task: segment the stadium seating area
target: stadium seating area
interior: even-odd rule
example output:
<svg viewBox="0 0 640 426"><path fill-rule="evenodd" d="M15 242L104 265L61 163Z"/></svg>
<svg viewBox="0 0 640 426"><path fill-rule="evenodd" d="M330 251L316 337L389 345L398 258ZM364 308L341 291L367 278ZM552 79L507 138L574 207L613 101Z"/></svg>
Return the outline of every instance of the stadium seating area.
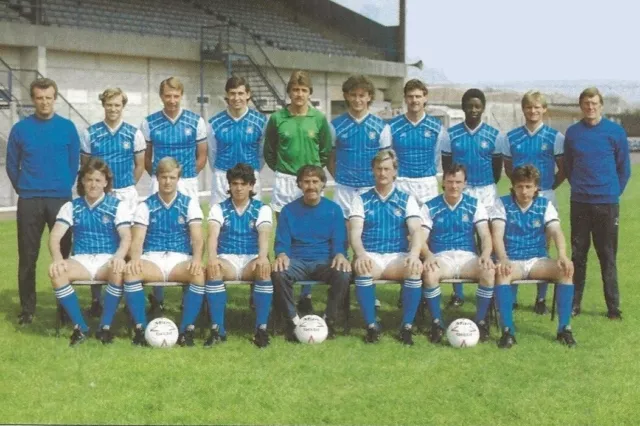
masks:
<svg viewBox="0 0 640 426"><path fill-rule="evenodd" d="M20 23L28 23L29 21L28 19L23 17L15 10L9 7L9 1L0 1L0 19L3 21L13 22Z"/></svg>
<svg viewBox="0 0 640 426"><path fill-rule="evenodd" d="M293 14L284 7L271 1L233 0L188 0L180 1L158 0L141 0L134 2L120 0L43 0L43 23L51 25L94 29L102 31L125 32L162 36L178 37L200 40L200 27L204 25L210 26L230 24L230 38L232 42L242 43L245 37L242 32L248 32L254 35L262 45L285 50L305 51L346 56L355 56L355 52L297 23ZM0 7L7 12L0 11L1 20L26 21L17 11L9 7L9 2L0 0Z"/></svg>

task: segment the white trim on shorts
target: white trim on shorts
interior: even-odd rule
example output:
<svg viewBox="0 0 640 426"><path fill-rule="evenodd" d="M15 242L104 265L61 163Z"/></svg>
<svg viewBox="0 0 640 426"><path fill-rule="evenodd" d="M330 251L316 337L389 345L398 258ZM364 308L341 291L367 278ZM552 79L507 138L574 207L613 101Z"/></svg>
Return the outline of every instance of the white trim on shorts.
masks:
<svg viewBox="0 0 640 426"><path fill-rule="evenodd" d="M404 261L409 254L405 252L397 253L379 253L367 252L367 254L372 260L375 264L381 268L381 271L384 271L390 264L400 260L400 261Z"/></svg>
<svg viewBox="0 0 640 426"><path fill-rule="evenodd" d="M294 175L290 175L279 172L275 172L275 179L273 189L271 202L270 204L273 211L280 212L285 205L299 198L303 195L301 190L297 185L297 177Z"/></svg>
<svg viewBox="0 0 640 426"><path fill-rule="evenodd" d="M181 178L178 180L177 189L180 192L198 201L200 200L198 194L199 190L198 186L198 180L197 176L192 178ZM151 176L151 194L157 193L159 188L156 176Z"/></svg>
<svg viewBox="0 0 640 426"><path fill-rule="evenodd" d="M146 252L142 254L141 259L151 262L158 267L163 275L164 281L168 281L168 277L175 266L182 262L191 260L192 256L188 254L166 251L161 252L157 251L150 252Z"/></svg>
<svg viewBox="0 0 640 426"><path fill-rule="evenodd" d="M334 189L333 201L339 205L342 210L344 218L348 220L350 216L350 211L353 200L356 196L361 195L369 190L373 188L373 186L363 187L355 187L343 185L336 182Z"/></svg>
<svg viewBox="0 0 640 426"><path fill-rule="evenodd" d="M252 261L258 257L258 254L219 254L217 258L223 259L227 261L231 264L235 271L235 280L239 280L242 278L242 274L247 265Z"/></svg>
<svg viewBox="0 0 640 426"><path fill-rule="evenodd" d="M134 213L138 204L138 193L136 189L135 185L126 187L112 190L112 195L122 202L125 206L126 205L132 215Z"/></svg>
<svg viewBox="0 0 640 426"><path fill-rule="evenodd" d="M228 192L229 186L226 175L226 171L218 169L214 169L212 181L210 202L210 206L221 202L227 199L229 196ZM261 201L261 185L259 172L254 169L254 173L256 180L253 191L257 194L253 198Z"/></svg>
<svg viewBox="0 0 640 426"><path fill-rule="evenodd" d="M491 185L479 186L467 186L463 192L479 200L483 204L485 208L489 209L493 207L498 197L497 192L497 188L496 184L489 184Z"/></svg>
<svg viewBox="0 0 640 426"><path fill-rule="evenodd" d="M90 280L95 280L97 272L110 261L113 256L114 255L108 254L101 253L103 254L80 254L69 257L82 265L90 274Z"/></svg>
<svg viewBox="0 0 640 426"><path fill-rule="evenodd" d="M525 280L529 279L529 277L531 270L538 261L550 258L546 257L535 257L530 259L524 260L511 260L512 265L518 265L521 269L522 267L523 275L522 279Z"/></svg>
<svg viewBox="0 0 640 426"><path fill-rule="evenodd" d="M478 257L476 253L462 250L446 250L448 251L443 251L436 254L434 256L438 261L442 261L452 272L452 277L444 277L442 278L460 279L460 272L463 266L464 266L471 261L477 261Z"/></svg>
<svg viewBox="0 0 640 426"><path fill-rule="evenodd" d="M434 176L428 176L426 177L415 178L403 177L398 177L395 182L398 189L413 196L420 204L423 204L435 197L438 196L438 179Z"/></svg>

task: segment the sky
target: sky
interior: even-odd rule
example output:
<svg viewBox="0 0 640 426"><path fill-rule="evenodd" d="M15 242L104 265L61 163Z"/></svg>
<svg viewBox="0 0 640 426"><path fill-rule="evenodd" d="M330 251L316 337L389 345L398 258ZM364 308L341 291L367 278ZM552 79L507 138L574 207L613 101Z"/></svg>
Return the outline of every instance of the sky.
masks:
<svg viewBox="0 0 640 426"><path fill-rule="evenodd" d="M640 80L640 24L640 3L635 0L538 0L533 2L518 0L457 0L453 2L445 0L407 0L407 63L422 59L426 67L440 69L450 81L458 83L501 83L517 81L567 80ZM385 25L398 25L398 0L333 0Z"/></svg>

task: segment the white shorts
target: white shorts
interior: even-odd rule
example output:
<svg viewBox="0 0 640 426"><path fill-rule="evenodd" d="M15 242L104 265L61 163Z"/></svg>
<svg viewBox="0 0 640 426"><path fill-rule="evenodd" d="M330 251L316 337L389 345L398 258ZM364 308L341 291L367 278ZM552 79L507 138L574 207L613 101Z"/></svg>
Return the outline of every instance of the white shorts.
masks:
<svg viewBox="0 0 640 426"><path fill-rule="evenodd" d="M91 280L95 280L97 272L104 266L109 262L113 255L109 254L97 254L93 255L89 254L80 254L69 257L82 265L90 274Z"/></svg>
<svg viewBox="0 0 640 426"><path fill-rule="evenodd" d="M365 193L373 187L362 187L358 188L344 185L336 183L334 191L333 201L337 203L343 211L343 215L345 219L349 219L350 210L353 199L358 195Z"/></svg>
<svg viewBox="0 0 640 426"><path fill-rule="evenodd" d="M551 189L547 190L543 190L539 191L539 195L544 197L548 199L556 209L557 211L558 209L557 200L556 198L555 191Z"/></svg>
<svg viewBox="0 0 640 426"><path fill-rule="evenodd" d="M391 264L395 262L403 261L407 257L408 253L377 253L367 252L367 254L373 261L383 271Z"/></svg>
<svg viewBox="0 0 640 426"><path fill-rule="evenodd" d="M226 171L215 169L213 173L213 180L211 190L210 206L217 204L225 200L229 197L229 186L226 175ZM259 173L258 171L254 171L256 181L253 192L256 192L255 199L261 200L261 189Z"/></svg>
<svg viewBox="0 0 640 426"><path fill-rule="evenodd" d="M177 187L178 191L186 195L199 201L198 191L199 193L198 184L198 177L192 178L180 178L178 182ZM158 192L158 184L157 179L154 175L151 179L151 194Z"/></svg>
<svg viewBox="0 0 640 426"><path fill-rule="evenodd" d="M429 177L416 178L398 177L396 181L396 185L398 189L411 195L417 200L419 204L423 204L430 200L438 195L438 182L436 176L427 176Z"/></svg>
<svg viewBox="0 0 640 426"><path fill-rule="evenodd" d="M141 260L145 260L150 262L157 266L162 272L165 282L168 281L168 277L169 275L176 265L182 262L191 260L192 256L184 253L170 252L146 252L141 256Z"/></svg>
<svg viewBox="0 0 640 426"><path fill-rule="evenodd" d="M241 255L237 254L219 254L218 257L227 261L234 267L235 272L236 276L235 279L240 280L243 272L245 268L250 262L259 256L256 254Z"/></svg>
<svg viewBox="0 0 640 426"><path fill-rule="evenodd" d="M133 214L138 204L138 193L135 186L129 186L123 188L113 189L112 194L114 196L119 200L126 205L130 212Z"/></svg>
<svg viewBox="0 0 640 426"><path fill-rule="evenodd" d="M497 198L497 188L495 184L489 184L491 185L473 187L468 185L463 192L478 199L487 209L493 207Z"/></svg>
<svg viewBox="0 0 640 426"><path fill-rule="evenodd" d="M435 254L435 258L449 268L453 275L449 278L456 279L460 279L460 272L465 265L472 261L477 263L478 256L472 252L460 250L448 250Z"/></svg>
<svg viewBox="0 0 640 426"><path fill-rule="evenodd" d="M512 265L518 265L521 269L522 267L523 275L522 279L529 279L529 275L531 270L536 263L540 260L547 259L546 257L536 257L531 259L523 260L511 260Z"/></svg>
<svg viewBox="0 0 640 426"><path fill-rule="evenodd" d="M280 212L285 205L302 196L302 192L297 185L297 176L284 174L285 173L275 172L275 179L271 202L270 204L274 212Z"/></svg>

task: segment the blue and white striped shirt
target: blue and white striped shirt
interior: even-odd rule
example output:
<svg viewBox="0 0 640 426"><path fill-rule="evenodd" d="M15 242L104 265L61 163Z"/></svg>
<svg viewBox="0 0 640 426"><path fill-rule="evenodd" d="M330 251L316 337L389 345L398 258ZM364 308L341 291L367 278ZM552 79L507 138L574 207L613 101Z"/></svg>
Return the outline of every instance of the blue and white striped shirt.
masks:
<svg viewBox="0 0 640 426"><path fill-rule="evenodd" d="M422 209L423 219L423 226L429 230L428 243L430 251L434 254L451 250L459 250L477 253L475 237L476 226L482 222L487 222L488 218L486 208L475 198L463 193L457 204L451 207L447 202L443 193L423 205Z"/></svg>
<svg viewBox="0 0 640 426"><path fill-rule="evenodd" d="M86 130L80 134L80 146L82 154L101 158L107 163L113 174L113 189L119 189L135 185L134 169L135 165L135 155L143 152L146 148L146 143L142 132L135 127L125 122L121 122L115 129L111 129L105 122L101 121L92 125Z"/></svg>
<svg viewBox="0 0 640 426"><path fill-rule="evenodd" d="M243 211L239 212L236 207L231 198L227 198L226 200L213 206L209 212L208 221L219 223L221 227L218 239L218 254L259 254L258 228L264 224L272 225L272 209L258 200L252 199L247 205Z"/></svg>
<svg viewBox="0 0 640 426"><path fill-rule="evenodd" d="M435 117L425 114L423 118L416 123L411 122L404 114L394 117L389 121L392 137L392 147L396 152L399 164L398 177L417 178L436 176L437 168L440 157L440 147L444 142L446 134L439 119Z"/></svg>
<svg viewBox="0 0 640 426"><path fill-rule="evenodd" d="M560 225L557 211L549 200L540 196L536 197L528 207L522 210L512 195L506 195L498 199L491 213L491 221L502 220L505 224L505 230L504 239L507 256L513 260L527 260L538 257L548 257L545 229L553 223Z"/></svg>
<svg viewBox="0 0 640 426"><path fill-rule="evenodd" d="M163 157L174 157L182 167L182 178L192 178L197 176L196 162L197 154L197 145L207 141L207 127L204 121L199 115L187 110L181 110L175 121L171 119L161 110L149 116L142 122L141 129L146 141L153 146L153 155L152 172L154 175L158 163Z"/></svg>
<svg viewBox="0 0 640 426"><path fill-rule="evenodd" d="M448 129L448 137L443 144L441 149L443 155L451 155L453 163L465 165L467 173L467 184L474 187L490 185L495 183L493 174L492 159L495 156L501 156L500 152L504 136L495 128L485 123L481 123L476 129L471 130L462 122Z"/></svg>
<svg viewBox="0 0 640 426"><path fill-rule="evenodd" d="M118 227L131 225L131 213L125 204L109 194L105 194L102 198L96 201L93 205L89 205L84 197L79 197L63 205L59 211L56 220L65 224L72 228L73 238L73 255L88 254L92 255L99 254L114 254L118 249L120 242Z"/></svg>
<svg viewBox="0 0 640 426"><path fill-rule="evenodd" d="M363 246L367 252L378 253L399 253L408 251L408 238L409 232L406 220L413 217L421 219L419 206L414 197L395 188L384 198L374 188L354 198L351 208L350 218L359 217L364 219L362 238Z"/></svg>
<svg viewBox="0 0 640 426"><path fill-rule="evenodd" d="M534 165L540 171L540 190L551 190L555 179L555 174L556 158L562 156L564 152L564 135L558 131L542 123L534 132L530 132L526 126L522 126L512 130L507 134L505 142L502 148L502 155L506 158L511 159L514 168L528 164Z"/></svg>
<svg viewBox="0 0 640 426"><path fill-rule="evenodd" d="M147 229L143 248L143 252L173 252L187 254L192 254L191 238L189 225L202 222L203 214L197 201L177 191L175 198L169 204L165 204L158 192L152 195L138 205L134 217L134 226L145 226Z"/></svg>
<svg viewBox="0 0 640 426"><path fill-rule="evenodd" d="M232 117L227 110L221 112L209 119L210 130L209 135L209 163L211 168L225 171L232 168L239 163L246 163L252 166L255 170L259 171L264 163L263 154L264 138L267 121L267 117L255 110L248 108L246 112L239 118Z"/></svg>
<svg viewBox="0 0 640 426"><path fill-rule="evenodd" d="M375 185L371 162L379 150L390 146L391 142L390 128L382 119L369 113L360 120L355 119L350 113L344 113L331 121L334 144L336 152L336 182L342 185L358 188L367 187Z"/></svg>

